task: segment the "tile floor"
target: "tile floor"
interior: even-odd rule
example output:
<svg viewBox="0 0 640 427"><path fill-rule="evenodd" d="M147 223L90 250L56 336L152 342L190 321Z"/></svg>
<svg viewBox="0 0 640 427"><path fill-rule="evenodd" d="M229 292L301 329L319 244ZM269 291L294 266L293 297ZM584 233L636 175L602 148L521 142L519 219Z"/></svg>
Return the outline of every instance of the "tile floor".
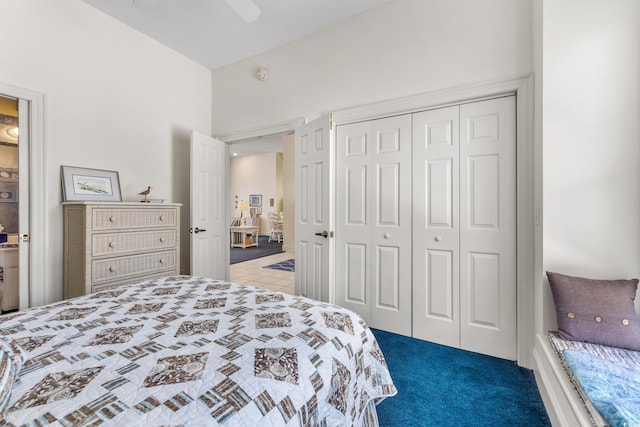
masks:
<svg viewBox="0 0 640 427"><path fill-rule="evenodd" d="M295 258L293 253L282 252L278 254L251 260L230 265L230 281L241 284L248 284L267 289L290 294L294 294L294 279L295 273L284 271L264 268L264 266Z"/></svg>

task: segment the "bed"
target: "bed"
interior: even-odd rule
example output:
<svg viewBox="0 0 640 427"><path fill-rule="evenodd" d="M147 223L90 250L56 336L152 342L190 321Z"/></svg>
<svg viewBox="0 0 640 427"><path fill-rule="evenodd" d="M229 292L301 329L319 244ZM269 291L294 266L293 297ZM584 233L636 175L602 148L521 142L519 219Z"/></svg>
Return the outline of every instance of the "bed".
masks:
<svg viewBox="0 0 640 427"><path fill-rule="evenodd" d="M0 351L4 385L0 405L4 405L7 425L38 425L87 426L91 425L186 426L223 425L227 426L282 425L309 426L377 426L376 404L397 392L375 338L362 319L352 312L333 305L263 289L200 277L176 276L142 282L0 317Z"/></svg>

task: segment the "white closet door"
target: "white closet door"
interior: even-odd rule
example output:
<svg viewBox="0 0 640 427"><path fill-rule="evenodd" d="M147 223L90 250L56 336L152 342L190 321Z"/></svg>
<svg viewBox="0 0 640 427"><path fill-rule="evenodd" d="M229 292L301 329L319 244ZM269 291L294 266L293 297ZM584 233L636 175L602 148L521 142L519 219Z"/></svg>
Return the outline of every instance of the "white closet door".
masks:
<svg viewBox="0 0 640 427"><path fill-rule="evenodd" d="M404 335L411 336L411 253L412 221L411 180L412 122L410 114L372 121L372 145L371 149L372 181L372 217L373 226L371 230L371 283L373 295L370 326Z"/></svg>
<svg viewBox="0 0 640 427"><path fill-rule="evenodd" d="M461 248L460 265L461 348L512 360L516 360L516 141L515 96L461 105L460 110L461 135L460 154L461 169L460 174L460 210Z"/></svg>
<svg viewBox="0 0 640 427"><path fill-rule="evenodd" d="M337 198L336 221L337 242L336 257L336 303L360 314L369 326L405 335L411 335L411 115L405 115L367 122L342 125L337 128Z"/></svg>
<svg viewBox="0 0 640 427"><path fill-rule="evenodd" d="M370 237L372 225L370 179L371 125L369 121L338 126L336 130L336 248L336 304L356 312L369 324L371 319L370 311L371 295L370 285L371 280L370 255Z"/></svg>
<svg viewBox="0 0 640 427"><path fill-rule="evenodd" d="M413 119L413 264L413 337L455 347L460 346L459 291L459 106L415 113Z"/></svg>
<svg viewBox="0 0 640 427"><path fill-rule="evenodd" d="M516 183L515 96L422 112L414 114L413 173L414 232L413 243L413 319L414 337L512 360L516 359Z"/></svg>

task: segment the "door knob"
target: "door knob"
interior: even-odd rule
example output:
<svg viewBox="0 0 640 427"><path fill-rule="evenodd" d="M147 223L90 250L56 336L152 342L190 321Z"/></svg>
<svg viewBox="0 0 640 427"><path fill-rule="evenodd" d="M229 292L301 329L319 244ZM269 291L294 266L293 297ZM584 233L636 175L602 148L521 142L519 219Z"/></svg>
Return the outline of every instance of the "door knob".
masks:
<svg viewBox="0 0 640 427"><path fill-rule="evenodd" d="M316 236L321 236L325 238L327 238L329 234L325 229L323 232L319 233L315 233Z"/></svg>
<svg viewBox="0 0 640 427"><path fill-rule="evenodd" d="M195 229L191 228L189 230L190 233L197 233L204 232L208 231L205 229L201 229L197 227Z"/></svg>

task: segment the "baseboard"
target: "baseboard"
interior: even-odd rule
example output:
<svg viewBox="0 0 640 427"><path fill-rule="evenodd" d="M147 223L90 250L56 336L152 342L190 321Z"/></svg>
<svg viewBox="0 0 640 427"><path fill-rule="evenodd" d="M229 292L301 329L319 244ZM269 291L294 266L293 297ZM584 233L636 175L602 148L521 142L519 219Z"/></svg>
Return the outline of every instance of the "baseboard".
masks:
<svg viewBox="0 0 640 427"><path fill-rule="evenodd" d="M295 250L295 247L291 245L289 245L283 244L283 251L289 253L294 254Z"/></svg>
<svg viewBox="0 0 640 427"><path fill-rule="evenodd" d="M537 384L547 412L553 426L564 427L578 426L583 427L594 426L603 427L608 425L595 409L589 410L571 382L555 352L545 335L537 334L533 354L535 363L534 372Z"/></svg>

